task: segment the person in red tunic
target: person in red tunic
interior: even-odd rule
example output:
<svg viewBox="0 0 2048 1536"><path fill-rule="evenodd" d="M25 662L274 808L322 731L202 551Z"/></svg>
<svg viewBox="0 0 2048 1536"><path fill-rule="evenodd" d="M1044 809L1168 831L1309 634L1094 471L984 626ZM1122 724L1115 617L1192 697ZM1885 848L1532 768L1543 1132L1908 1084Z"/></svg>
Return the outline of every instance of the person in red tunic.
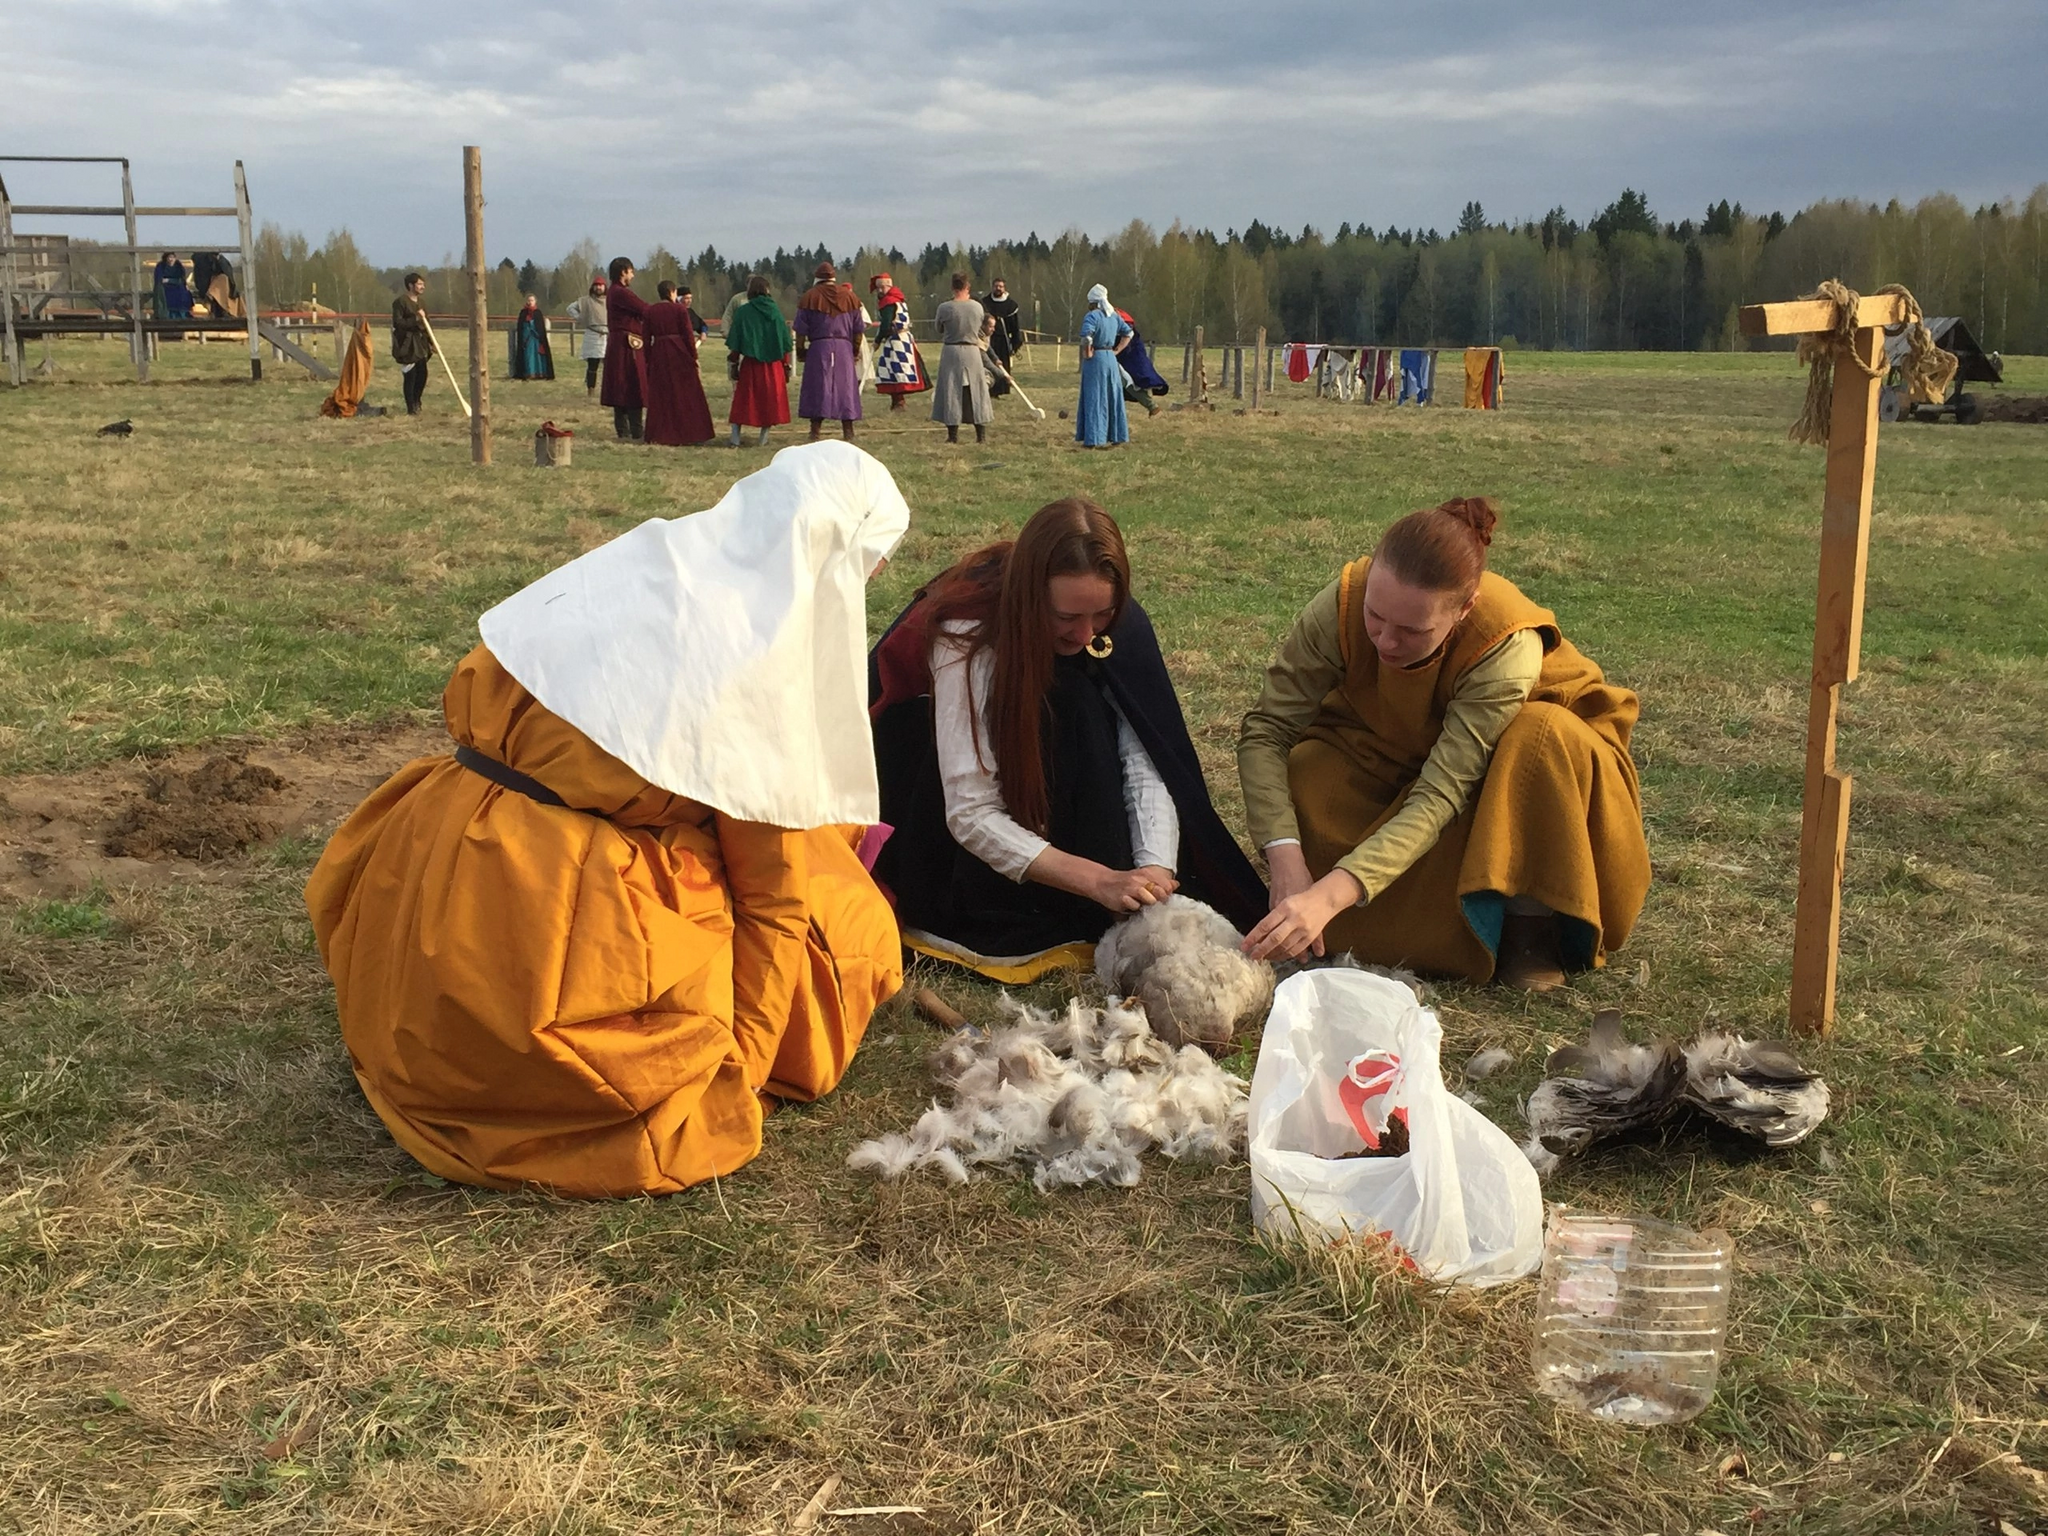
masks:
<svg viewBox="0 0 2048 1536"><path fill-rule="evenodd" d="M645 300L630 290L635 270L629 259L620 256L609 263L609 285L606 297L609 332L600 401L613 409L616 435L623 440L642 441L646 378L644 317L649 307Z"/></svg>
<svg viewBox="0 0 2048 1536"><path fill-rule="evenodd" d="M725 339L730 356L736 363L736 379L729 418L733 446L740 446L742 427L751 426L759 429L758 443L765 444L770 427L791 421L787 383L796 338L769 290L768 278L757 273L747 284L748 299L733 311Z"/></svg>
<svg viewBox="0 0 2048 1536"><path fill-rule="evenodd" d="M677 446L709 442L716 434L699 371L697 342L687 305L676 297L675 284L664 281L658 285L659 302L647 307L644 318L646 337L644 441L654 445Z"/></svg>

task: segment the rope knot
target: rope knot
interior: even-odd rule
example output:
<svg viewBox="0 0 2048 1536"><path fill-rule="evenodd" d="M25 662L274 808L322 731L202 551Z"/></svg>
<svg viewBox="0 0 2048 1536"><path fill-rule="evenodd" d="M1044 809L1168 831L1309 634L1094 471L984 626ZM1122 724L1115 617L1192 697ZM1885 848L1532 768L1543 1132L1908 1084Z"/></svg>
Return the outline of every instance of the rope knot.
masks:
<svg viewBox="0 0 2048 1536"><path fill-rule="evenodd" d="M1875 367L1864 362L1855 349L1856 319L1861 295L1837 279L1824 280L1804 301L1825 300L1834 306L1834 320L1828 329L1799 336L1797 360L1810 370L1804 408L1788 433L1792 440L1826 447L1830 436L1834 372L1838 357L1849 360L1867 377L1880 378L1889 370L1882 357ZM1890 284L1876 291L1901 298L1906 314L1908 352L1899 369L1911 399L1933 403L1942 400L1959 367L1958 358L1936 346L1916 300L1903 285Z"/></svg>

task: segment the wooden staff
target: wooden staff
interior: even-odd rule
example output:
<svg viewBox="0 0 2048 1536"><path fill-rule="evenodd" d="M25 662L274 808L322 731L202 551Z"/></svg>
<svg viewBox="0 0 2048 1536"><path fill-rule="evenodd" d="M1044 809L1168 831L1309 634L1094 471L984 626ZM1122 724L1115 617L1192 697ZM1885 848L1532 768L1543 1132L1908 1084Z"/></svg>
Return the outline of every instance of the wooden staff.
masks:
<svg viewBox="0 0 2048 1536"><path fill-rule="evenodd" d="M421 310L421 320L436 354L444 362L444 370L463 410L466 418L474 419L471 408L452 369L427 317L423 303Z"/></svg>

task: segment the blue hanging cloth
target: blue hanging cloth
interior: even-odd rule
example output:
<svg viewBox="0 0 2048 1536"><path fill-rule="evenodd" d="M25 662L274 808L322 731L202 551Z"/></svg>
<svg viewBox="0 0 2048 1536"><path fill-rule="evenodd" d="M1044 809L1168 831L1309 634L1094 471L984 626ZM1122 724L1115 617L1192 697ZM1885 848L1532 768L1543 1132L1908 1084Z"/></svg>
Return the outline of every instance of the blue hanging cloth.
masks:
<svg viewBox="0 0 2048 1536"><path fill-rule="evenodd" d="M1398 404L1412 401L1419 404L1429 403L1433 381L1431 377L1430 354L1423 349L1403 349L1400 355L1401 391Z"/></svg>

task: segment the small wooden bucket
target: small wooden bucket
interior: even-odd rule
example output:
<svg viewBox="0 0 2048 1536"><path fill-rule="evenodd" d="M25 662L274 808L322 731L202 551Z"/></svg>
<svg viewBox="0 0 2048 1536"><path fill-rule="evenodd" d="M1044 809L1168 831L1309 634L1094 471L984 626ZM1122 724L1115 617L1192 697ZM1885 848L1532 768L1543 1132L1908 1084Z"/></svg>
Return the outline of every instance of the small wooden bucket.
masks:
<svg viewBox="0 0 2048 1536"><path fill-rule="evenodd" d="M571 464L573 431L557 428L552 421L547 421L537 430L534 437L535 465L542 468L567 467Z"/></svg>

